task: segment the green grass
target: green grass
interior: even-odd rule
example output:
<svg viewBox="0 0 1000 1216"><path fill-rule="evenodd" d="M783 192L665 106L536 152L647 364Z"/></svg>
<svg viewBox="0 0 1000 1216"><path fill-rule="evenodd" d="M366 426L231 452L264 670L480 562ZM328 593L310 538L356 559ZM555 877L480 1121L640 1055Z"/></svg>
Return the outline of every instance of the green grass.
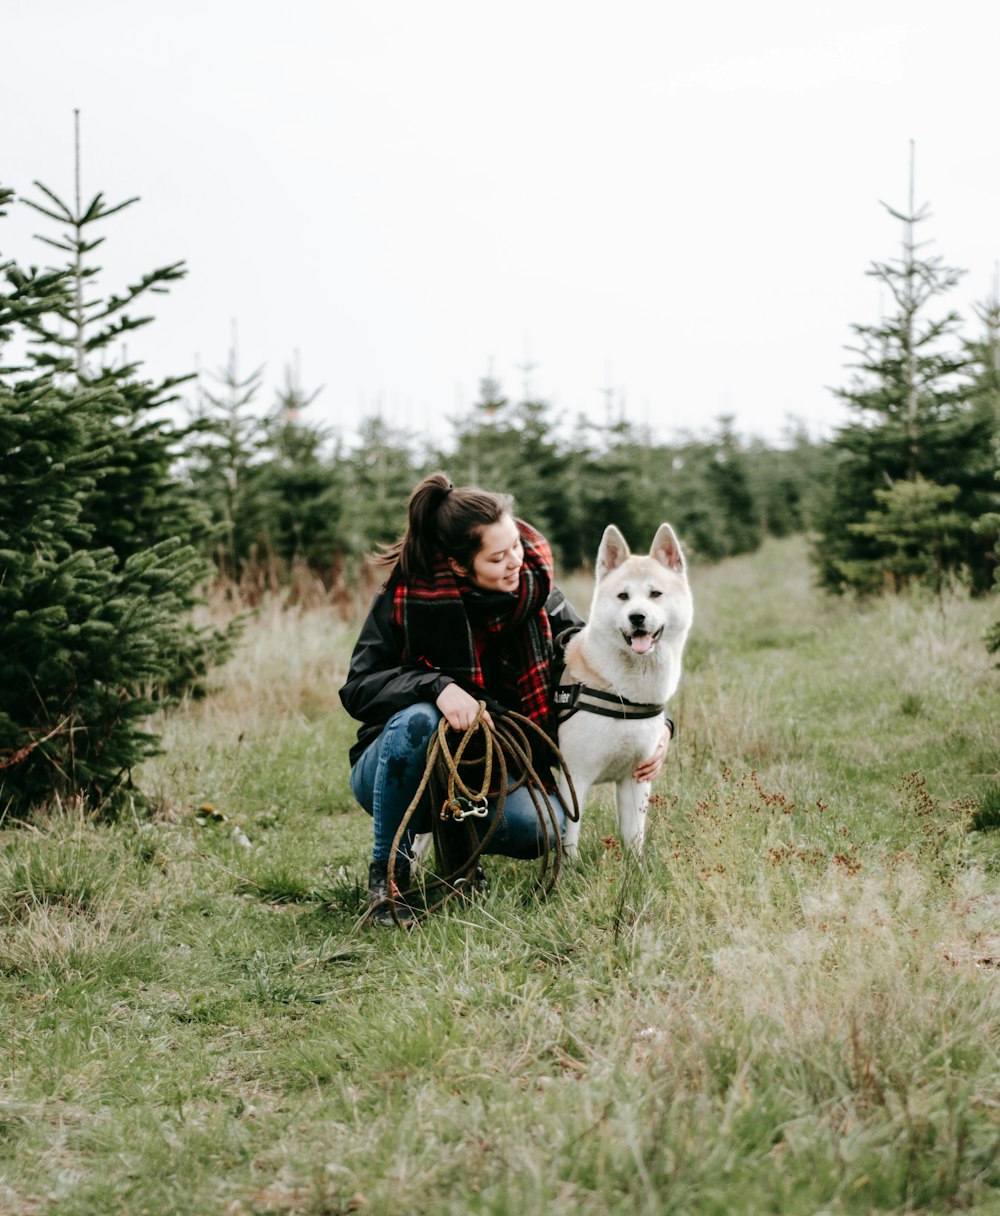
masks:
<svg viewBox="0 0 1000 1216"><path fill-rule="evenodd" d="M0 833L0 985L4 1026L0 1102L0 1212L31 1214L498 1213L994 1213L1000 1210L1000 834L1000 679L981 642L993 604L908 598L865 605L822 599L811 588L803 543L794 540L695 574L696 622L675 715L680 729L654 798L646 858L621 857L607 791L587 812L580 862L544 904L534 895L535 866L490 859L491 894L472 905L452 906L411 932L358 930L371 821L351 803L345 755L354 730L336 702L354 632L327 611L261 613L212 697L163 719L164 753L138 775L154 809L104 826L66 808ZM581 608L589 596L582 582L570 589Z"/></svg>

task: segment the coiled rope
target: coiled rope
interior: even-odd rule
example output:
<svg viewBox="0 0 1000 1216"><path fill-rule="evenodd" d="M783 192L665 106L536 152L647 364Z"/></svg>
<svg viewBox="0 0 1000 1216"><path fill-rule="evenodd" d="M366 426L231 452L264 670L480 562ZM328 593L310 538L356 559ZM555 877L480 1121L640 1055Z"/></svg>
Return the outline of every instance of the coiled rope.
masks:
<svg viewBox="0 0 1000 1216"><path fill-rule="evenodd" d="M485 720L486 702L480 700L477 714L452 751L453 739L457 734L442 717L428 744L425 770L394 838L388 868L389 890L395 890L394 876L396 855L426 792L431 799L434 842L438 858L447 857L449 844L442 835L464 827L470 846L467 857L452 873L427 879L424 892L441 891L440 897L424 905L422 916L431 913L468 888L480 860L499 825L507 796L518 788L527 787L535 810L542 847L538 885L544 898L552 892L559 874L563 855L560 826L553 797L559 801L567 817L573 821L580 819L576 791L556 743L535 721L511 710L497 715L492 726ZM535 766L531 746L532 737L543 744L565 776L571 803L567 807L559 791L547 789ZM483 836L474 831L471 820L491 817ZM490 817L489 800L495 783L495 806ZM395 900L392 905L393 918L400 923ZM416 891L412 887L398 896L402 899Z"/></svg>

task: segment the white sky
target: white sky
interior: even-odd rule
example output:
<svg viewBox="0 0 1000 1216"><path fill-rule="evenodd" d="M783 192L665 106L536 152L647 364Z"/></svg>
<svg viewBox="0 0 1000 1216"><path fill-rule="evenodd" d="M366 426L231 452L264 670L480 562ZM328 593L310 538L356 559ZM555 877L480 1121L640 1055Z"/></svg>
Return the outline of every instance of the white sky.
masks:
<svg viewBox="0 0 1000 1216"><path fill-rule="evenodd" d="M964 315L989 293L1000 248L997 66L1000 6L995 0L769 0L690 3L650 0L327 0L326 4L173 0L0 0L0 182L28 194L34 178L72 199L73 108L82 110L83 195L143 201L105 225L103 288L111 289L166 261L186 259L189 278L152 303L158 319L128 345L150 376L224 366L236 319L242 371L267 364L266 407L297 350L305 388L324 387L309 415L351 432L360 414L377 412L424 435L447 432L440 419L468 408L489 365L515 397L524 385L518 364L535 363L530 386L567 415L605 416L604 386L623 396L627 416L666 435L681 427L703 432L720 413L734 413L739 430L777 440L791 414L819 433L845 417L826 386L844 384L850 322L876 321L881 303L867 264L897 253L899 228L877 201L905 205L910 138L917 142L917 194L934 212L922 231L948 263L969 269L952 302ZM31 235L43 221L20 206L0 227L0 253L25 263L51 260Z"/></svg>

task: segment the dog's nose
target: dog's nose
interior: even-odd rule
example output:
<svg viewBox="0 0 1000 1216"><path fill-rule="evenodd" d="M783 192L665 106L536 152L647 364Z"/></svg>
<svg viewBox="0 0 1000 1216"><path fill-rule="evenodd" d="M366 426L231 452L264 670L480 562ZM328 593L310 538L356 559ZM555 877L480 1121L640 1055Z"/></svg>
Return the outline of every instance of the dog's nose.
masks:
<svg viewBox="0 0 1000 1216"><path fill-rule="evenodd" d="M629 621L634 627L638 628L644 625L645 621L645 614L636 612L638 613L629 613Z"/></svg>

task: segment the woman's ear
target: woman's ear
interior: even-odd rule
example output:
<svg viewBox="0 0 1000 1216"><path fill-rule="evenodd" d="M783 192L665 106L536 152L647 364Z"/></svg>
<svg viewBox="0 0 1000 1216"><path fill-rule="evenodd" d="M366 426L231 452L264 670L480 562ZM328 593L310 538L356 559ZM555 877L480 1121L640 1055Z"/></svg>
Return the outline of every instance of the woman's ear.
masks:
<svg viewBox="0 0 1000 1216"><path fill-rule="evenodd" d="M453 557L448 557L448 563L453 573L464 578L469 577L467 572Z"/></svg>

